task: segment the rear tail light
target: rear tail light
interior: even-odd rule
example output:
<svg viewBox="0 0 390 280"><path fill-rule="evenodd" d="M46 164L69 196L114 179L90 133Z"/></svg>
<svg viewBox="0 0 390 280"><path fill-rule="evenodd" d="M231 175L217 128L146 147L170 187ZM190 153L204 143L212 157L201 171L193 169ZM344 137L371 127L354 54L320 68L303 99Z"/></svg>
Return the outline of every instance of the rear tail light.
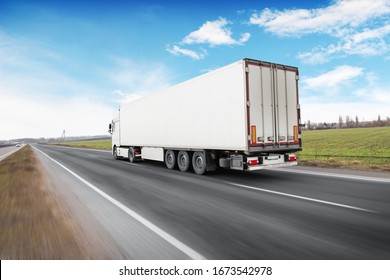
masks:
<svg viewBox="0 0 390 280"><path fill-rule="evenodd" d="M259 164L259 160L255 159L257 160L249 160L248 163L249 166L258 165Z"/></svg>
<svg viewBox="0 0 390 280"><path fill-rule="evenodd" d="M292 162L297 160L297 156L295 155L289 155L288 161Z"/></svg>

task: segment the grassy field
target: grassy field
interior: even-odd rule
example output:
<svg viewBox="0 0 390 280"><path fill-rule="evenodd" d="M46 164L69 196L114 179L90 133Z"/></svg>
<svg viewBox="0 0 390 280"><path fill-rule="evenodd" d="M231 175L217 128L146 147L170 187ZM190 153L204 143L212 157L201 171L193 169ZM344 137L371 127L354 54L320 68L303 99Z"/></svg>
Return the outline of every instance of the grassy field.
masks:
<svg viewBox="0 0 390 280"><path fill-rule="evenodd" d="M312 165L336 167L341 167L364 170L371 170L390 171L390 127L377 127L373 128L337 129L331 130L303 131L302 135L303 151L299 153L300 163L307 165Z"/></svg>
<svg viewBox="0 0 390 280"><path fill-rule="evenodd" d="M110 150L111 148L111 139L106 139L102 140L95 140L81 141L77 141L65 142L55 143L55 145L66 146L84 148L92 148L99 149Z"/></svg>

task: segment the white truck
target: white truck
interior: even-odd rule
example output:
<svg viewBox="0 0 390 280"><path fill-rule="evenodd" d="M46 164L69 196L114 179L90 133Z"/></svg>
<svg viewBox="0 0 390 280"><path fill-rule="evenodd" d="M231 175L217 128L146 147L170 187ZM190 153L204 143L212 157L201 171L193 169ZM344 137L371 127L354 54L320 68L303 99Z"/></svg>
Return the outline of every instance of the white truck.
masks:
<svg viewBox="0 0 390 280"><path fill-rule="evenodd" d="M109 125L109 131L112 135L112 153L115 159L124 158L132 162L145 159L164 162L168 169L178 168L182 171L189 171L192 167L196 174L200 174L220 168L249 171L267 168L297 165L297 158L295 154L289 154L301 150L300 106L298 99L298 68L284 65L251 59L244 59L158 92L120 106L118 114Z"/></svg>

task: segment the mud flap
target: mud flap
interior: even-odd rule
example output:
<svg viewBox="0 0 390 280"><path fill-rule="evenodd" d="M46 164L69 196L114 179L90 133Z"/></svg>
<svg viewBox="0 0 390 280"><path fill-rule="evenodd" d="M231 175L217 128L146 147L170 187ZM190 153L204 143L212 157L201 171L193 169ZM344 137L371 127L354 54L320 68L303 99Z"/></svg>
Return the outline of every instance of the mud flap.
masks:
<svg viewBox="0 0 390 280"><path fill-rule="evenodd" d="M214 159L213 161L212 153L207 151L205 151L206 155L206 171L215 171L217 168L215 161Z"/></svg>

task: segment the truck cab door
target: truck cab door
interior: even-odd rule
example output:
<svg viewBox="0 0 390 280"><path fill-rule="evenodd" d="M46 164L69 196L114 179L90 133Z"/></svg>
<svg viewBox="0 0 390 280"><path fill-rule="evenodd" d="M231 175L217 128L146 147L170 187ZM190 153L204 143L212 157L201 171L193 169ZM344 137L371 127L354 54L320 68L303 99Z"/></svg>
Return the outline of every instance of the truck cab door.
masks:
<svg viewBox="0 0 390 280"><path fill-rule="evenodd" d="M112 147L116 146L120 146L120 125L118 120L114 120L111 124L112 143Z"/></svg>

